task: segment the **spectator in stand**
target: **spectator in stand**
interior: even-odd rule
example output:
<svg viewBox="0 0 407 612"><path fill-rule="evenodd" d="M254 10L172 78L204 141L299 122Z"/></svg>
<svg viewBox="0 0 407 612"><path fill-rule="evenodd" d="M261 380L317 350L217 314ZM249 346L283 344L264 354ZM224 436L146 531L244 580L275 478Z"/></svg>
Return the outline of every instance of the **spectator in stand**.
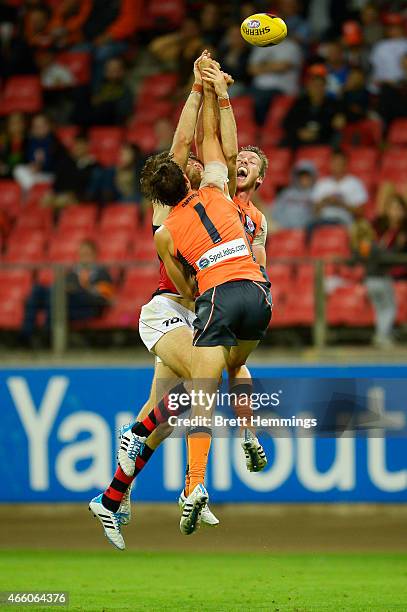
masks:
<svg viewBox="0 0 407 612"><path fill-rule="evenodd" d="M344 127L346 121L341 105L335 100L328 97L326 93L326 69L324 65L315 64L308 69L305 94L298 98L287 114L283 123L286 136L285 141L290 147L294 148L305 145L334 144L339 131Z"/></svg>
<svg viewBox="0 0 407 612"><path fill-rule="evenodd" d="M24 17L24 37L27 44L34 50L48 48L52 43L52 37L50 33L50 23L51 11L47 5L39 3L28 7Z"/></svg>
<svg viewBox="0 0 407 612"><path fill-rule="evenodd" d="M248 61L250 53L249 47L241 35L239 25L231 25L227 31L226 36L220 43L219 52L219 60L223 70L227 73L233 75L234 83L229 89L229 97L237 96L245 93L250 82L248 71Z"/></svg>
<svg viewBox="0 0 407 612"><path fill-rule="evenodd" d="M133 107L133 96L131 91L126 82L126 71L124 62L122 58L117 57L109 59L106 63L104 70L104 78L101 84L97 88L92 96L89 104L87 97L84 97L80 91L78 101L74 112L75 122L81 125L121 125L131 114Z"/></svg>
<svg viewBox="0 0 407 612"><path fill-rule="evenodd" d="M94 85L98 86L103 78L104 63L111 58L116 57L126 51L128 47L128 41L135 33L140 23L141 18L142 0L92 0L92 9L83 28L83 35L88 44L79 48L89 49L93 52L94 64L92 75Z"/></svg>
<svg viewBox="0 0 407 612"><path fill-rule="evenodd" d="M380 89L378 107L379 112L386 124L389 125L395 118L407 117L407 53L401 57L401 64L402 74L399 80L394 83L383 83Z"/></svg>
<svg viewBox="0 0 407 612"><path fill-rule="evenodd" d="M61 158L57 161L55 169L55 178L52 192L45 194L42 205L58 210L72 204L89 201L101 201L102 197L103 183L103 170L89 151L89 144L87 138L79 134L75 139L69 155L65 158Z"/></svg>
<svg viewBox="0 0 407 612"><path fill-rule="evenodd" d="M347 123L353 123L367 118L369 107L369 93L367 89L365 73L361 68L354 67L350 71L344 87L343 98L343 104L346 117Z"/></svg>
<svg viewBox="0 0 407 612"><path fill-rule="evenodd" d="M330 224L341 224L350 227L356 218L363 217L364 207L368 199L368 195L365 187L362 181L358 178L348 173L347 156L342 151L337 151L332 154L331 163L331 175L319 179L314 186L312 197L315 208L315 214L317 219L312 226Z"/></svg>
<svg viewBox="0 0 407 612"><path fill-rule="evenodd" d="M179 30L173 33L162 35L156 38L150 43L149 48L150 52L160 64L163 70L175 70L179 73L182 80L182 85L185 85L191 72L194 60L201 52L205 47L200 29L199 24L195 19L189 17L184 19Z"/></svg>
<svg viewBox="0 0 407 612"><path fill-rule="evenodd" d="M142 199L140 187L140 176L145 160L139 148L134 145L128 143L124 143L121 148L117 166L104 170L103 198L105 202L140 203Z"/></svg>
<svg viewBox="0 0 407 612"><path fill-rule="evenodd" d="M26 129L26 120L22 113L16 112L10 114L6 120L6 126L4 131L0 136L0 178L12 178L14 169L18 165L23 163L25 159L25 153L27 144Z"/></svg>
<svg viewBox="0 0 407 612"><path fill-rule="evenodd" d="M305 228L313 221L314 215L314 207L312 197L312 193L317 174L315 166L310 162L303 160L296 164L293 170L292 182L289 186L280 192L272 206L271 215L271 231L274 232L282 229Z"/></svg>
<svg viewBox="0 0 407 612"><path fill-rule="evenodd" d="M110 304L114 294L113 284L108 270L103 266L97 263L97 249L94 241L86 240L80 244L78 262L67 275L66 280L67 303L68 317L69 321L83 321L100 316L105 308ZM25 308L25 314L20 337L23 344L31 345L36 324L37 314L45 311L45 330L49 340L51 328L51 287L37 284L33 287L31 295L28 297Z"/></svg>
<svg viewBox="0 0 407 612"><path fill-rule="evenodd" d="M345 55L348 64L350 68L355 67L362 69L364 72L368 73L370 69L369 56L368 50L363 40L363 35L360 24L356 21L351 20L344 22L342 29L342 43L344 47Z"/></svg>
<svg viewBox="0 0 407 612"><path fill-rule="evenodd" d="M322 54L324 56L327 70L327 77L326 90L328 95L336 98L340 98L345 84L349 74L349 66L345 58L344 51L342 44L338 41L334 41L326 44L324 46Z"/></svg>
<svg viewBox="0 0 407 612"><path fill-rule="evenodd" d="M386 213L377 218L372 226L365 220L361 220L354 226L352 234L352 243L357 256L366 266L366 286L375 311L376 325L373 343L380 348L390 348L394 345L393 330L396 319L397 308L393 281L407 277L407 269L405 265L396 264L391 259L400 254L405 254L407 250L407 205L401 196L393 195L387 202Z"/></svg>
<svg viewBox="0 0 407 612"><path fill-rule="evenodd" d="M403 77L402 65L401 61L403 56L407 54L407 39L403 17L398 14L389 14L386 18L386 39L378 42L374 45L371 52L370 59L372 66L372 85L375 92L381 87L386 84L393 85L400 81Z"/></svg>
<svg viewBox="0 0 407 612"><path fill-rule="evenodd" d="M306 47L310 39L310 28L307 21L301 14L302 8L301 2L298 0L279 0L277 6L276 12L285 22L287 24L287 28L291 38L299 43L306 51Z"/></svg>
<svg viewBox="0 0 407 612"><path fill-rule="evenodd" d="M258 125L263 125L273 98L279 94L294 95L298 94L300 73L303 60L301 47L293 40L287 38L282 42L275 46L253 48L250 53L248 69L249 73L252 77L252 91L255 107L255 118Z"/></svg>
<svg viewBox="0 0 407 612"><path fill-rule="evenodd" d="M154 126L154 129L156 137L156 153L158 153L171 149L174 133L174 127L170 120L166 118L162 118L157 120Z"/></svg>
<svg viewBox="0 0 407 612"><path fill-rule="evenodd" d="M83 35L82 30L90 14L92 7L92 0L62 0L54 5L52 16L49 26L49 31L55 45L59 48L65 48L70 47L83 41Z"/></svg>
<svg viewBox="0 0 407 612"><path fill-rule="evenodd" d="M362 24L363 40L365 45L370 48L379 41L383 39L384 33L383 26L380 20L379 8L372 2L365 5L361 10L360 17Z"/></svg>
<svg viewBox="0 0 407 612"><path fill-rule="evenodd" d="M221 5L211 2L204 4L200 13L200 27L205 45L216 48L220 41L224 38L225 30L219 7Z"/></svg>
<svg viewBox="0 0 407 612"><path fill-rule="evenodd" d="M60 144L53 131L50 121L46 115L42 114L38 114L32 120L30 132L26 142L25 159L25 163L15 167L13 172L15 180L19 183L24 190L29 190L34 184L44 182L51 182L53 179L53 173L57 162L60 158L65 159L67 154L63 146Z"/></svg>

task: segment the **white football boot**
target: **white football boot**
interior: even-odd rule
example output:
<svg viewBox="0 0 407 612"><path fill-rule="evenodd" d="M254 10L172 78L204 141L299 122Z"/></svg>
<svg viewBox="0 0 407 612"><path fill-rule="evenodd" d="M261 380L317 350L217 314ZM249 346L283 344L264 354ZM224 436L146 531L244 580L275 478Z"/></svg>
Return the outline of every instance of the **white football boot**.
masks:
<svg viewBox="0 0 407 612"><path fill-rule="evenodd" d="M129 424L122 427L120 431L120 443L118 453L118 461L122 469L127 476L134 476L136 457L142 453L146 439L145 437L138 436L131 431L133 424Z"/></svg>
<svg viewBox="0 0 407 612"><path fill-rule="evenodd" d="M103 506L102 501L102 493L91 500L89 504L89 509L93 514L101 523L105 534L109 541L117 548L121 550L125 550L125 543L120 529L121 527L121 518L119 513L112 512Z"/></svg>
<svg viewBox="0 0 407 612"><path fill-rule="evenodd" d="M130 523L132 515L131 502L131 493L134 482L134 479L128 487L125 494L122 499L118 512L120 515L121 525L124 526L128 525Z"/></svg>
<svg viewBox="0 0 407 612"><path fill-rule="evenodd" d="M201 524L212 527L218 525L220 521L213 513L210 509L208 504L205 504L202 510L201 515ZM186 498L185 494L183 489L178 500L179 507L182 513L187 498Z"/></svg>
<svg viewBox="0 0 407 612"><path fill-rule="evenodd" d="M202 484L198 484L191 493L185 500L180 521L180 530L182 534L189 535L195 532L200 526L202 510L207 503L209 498L208 494L205 488Z"/></svg>
<svg viewBox="0 0 407 612"><path fill-rule="evenodd" d="M241 443L246 459L246 466L249 472L258 472L264 469L267 464L267 458L264 449L257 438L249 429L245 429L245 433Z"/></svg>

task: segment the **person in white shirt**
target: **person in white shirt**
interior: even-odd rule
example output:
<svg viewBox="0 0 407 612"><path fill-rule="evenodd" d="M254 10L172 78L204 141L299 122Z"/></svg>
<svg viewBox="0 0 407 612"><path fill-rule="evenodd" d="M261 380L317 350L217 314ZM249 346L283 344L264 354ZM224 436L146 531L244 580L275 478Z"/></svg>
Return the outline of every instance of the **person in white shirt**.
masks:
<svg viewBox="0 0 407 612"><path fill-rule="evenodd" d="M378 87L385 83L396 83L401 80L403 74L401 62L402 57L407 53L407 41L406 30L402 16L397 14L389 14L386 19L387 24L386 33L386 39L379 41L373 46L370 57L370 61L372 66L372 91L377 91Z"/></svg>
<svg viewBox="0 0 407 612"><path fill-rule="evenodd" d="M252 78L252 91L255 103L255 117L258 125L263 125L272 99L277 94L295 95L298 93L301 68L303 60L303 56L300 44L288 38L276 46L262 47L256 47L252 50L249 58L248 71Z"/></svg>
<svg viewBox="0 0 407 612"><path fill-rule="evenodd" d="M359 178L347 173L347 156L341 151L337 151L332 154L331 163L331 175L320 179L315 184L312 196L315 208L315 212L318 217L317 224L341 224L349 226L353 223L354 219L362 215L364 207L368 199L368 195L365 187L363 183Z"/></svg>

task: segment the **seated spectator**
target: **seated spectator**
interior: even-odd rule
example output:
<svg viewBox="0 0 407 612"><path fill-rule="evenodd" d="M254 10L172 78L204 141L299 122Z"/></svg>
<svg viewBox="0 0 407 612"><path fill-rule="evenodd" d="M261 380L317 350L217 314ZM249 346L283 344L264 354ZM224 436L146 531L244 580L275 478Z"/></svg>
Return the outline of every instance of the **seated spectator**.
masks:
<svg viewBox="0 0 407 612"><path fill-rule="evenodd" d="M305 94L296 101L287 114L283 123L286 136L286 143L293 148L304 145L335 144L335 137L344 126L346 121L340 104L327 96L325 88L326 84L326 71L324 66L314 64L308 71Z"/></svg>
<svg viewBox="0 0 407 612"><path fill-rule="evenodd" d="M369 93L366 86L366 79L365 74L361 68L353 67L348 74L347 80L344 86L343 95L343 109L346 116L347 123L353 123L366 118L369 110Z"/></svg>
<svg viewBox="0 0 407 612"><path fill-rule="evenodd" d="M375 92L385 84L393 85L400 81L403 77L403 73L401 60L403 56L407 54L407 39L404 25L403 16L396 14L389 14L386 19L386 39L378 41L373 47L370 56L370 60L372 67L372 87Z"/></svg>
<svg viewBox="0 0 407 612"><path fill-rule="evenodd" d="M306 19L301 14L302 6L300 0L278 0L276 14L284 20L291 38L300 44L301 46L306 47L310 39L310 28Z"/></svg>
<svg viewBox="0 0 407 612"><path fill-rule="evenodd" d="M58 158L66 158L66 151L54 134L49 120L47 116L43 114L37 114L32 120L30 132L26 142L25 159L25 163L20 165L15 166L13 174L15 179L21 186L25 190L29 190L34 184L44 182L51 182L53 179L53 174Z"/></svg>
<svg viewBox="0 0 407 612"><path fill-rule="evenodd" d="M314 203L317 219L313 225L336 224L342 224L350 227L355 219L363 215L364 207L368 199L368 195L365 186L361 180L347 172L347 157L343 152L338 151L332 154L331 163L331 175L320 179L316 183L313 190L312 197Z"/></svg>
<svg viewBox="0 0 407 612"><path fill-rule="evenodd" d="M108 271L105 267L97 263L97 249L94 241L84 240L79 247L78 262L67 275L66 280L67 306L68 321L83 321L100 316L106 306L110 304L114 293L112 280ZM34 286L25 306L25 314L20 336L22 343L30 345L35 331L37 315L41 312L45 312L45 332L49 338L51 330L51 287L38 284Z"/></svg>
<svg viewBox="0 0 407 612"><path fill-rule="evenodd" d="M104 78L102 82L91 97L90 104L88 98L80 92L78 97L74 114L75 122L81 125L120 125L128 118L132 111L133 107L133 96L131 91L126 82L126 73L124 61L118 57L107 60L104 70Z"/></svg>
<svg viewBox="0 0 407 612"><path fill-rule="evenodd" d="M217 46L224 36L225 30L222 18L220 14L219 5L213 2L206 3L205 2L200 13L200 27L204 44L211 47L217 47Z"/></svg>
<svg viewBox="0 0 407 612"><path fill-rule="evenodd" d="M366 220L359 220L355 225L352 232L352 243L357 256L366 266L366 286L374 308L376 322L373 343L380 348L390 348L394 344L393 330L396 319L397 308L394 287L394 280L407 277L407 269L405 265L398 265L391 261L395 255L407 252L407 205L401 196L391 196L387 204L387 212L376 219L372 227Z"/></svg>
<svg viewBox="0 0 407 612"><path fill-rule="evenodd" d="M347 20L342 27L342 42L347 63L351 70L353 67L362 69L366 74L370 72L369 52L363 40L363 35L360 24L356 21L352 20Z"/></svg>
<svg viewBox="0 0 407 612"><path fill-rule="evenodd" d="M103 182L103 171L101 167L90 153L88 139L80 135L75 138L70 154L65 157L58 159L55 168L55 178L52 192L46 194L42 202L44 206L60 209L68 205L80 202L93 201L100 202L102 198Z"/></svg>
<svg viewBox="0 0 407 612"><path fill-rule="evenodd" d="M121 148L118 164L115 167L105 170L103 189L103 198L105 202L140 203L142 198L140 187L140 176L145 160L137 147L128 143L124 143Z"/></svg>
<svg viewBox="0 0 407 612"><path fill-rule="evenodd" d="M279 94L294 95L298 93L300 72L303 60L301 47L293 40L287 38L282 42L275 46L253 48L250 53L248 69L249 73L252 77L252 93L254 97L255 111L255 117L258 125L263 125L272 99Z"/></svg>
<svg viewBox="0 0 407 612"><path fill-rule="evenodd" d="M277 231L280 229L304 228L312 222L314 214L314 207L312 197L312 192L316 177L316 170L314 165L310 162L304 160L297 163L293 170L292 184L280 192L272 206L271 215L272 219L271 226L271 231Z"/></svg>
<svg viewBox="0 0 407 612"><path fill-rule="evenodd" d="M92 74L93 83L96 88L103 79L103 73L105 62L124 53L128 47L128 40L135 32L140 24L141 18L142 4L141 0L92 0L92 8L82 30L86 43L79 45L78 50L89 50L93 53L94 64Z"/></svg>
<svg viewBox="0 0 407 612"><path fill-rule="evenodd" d="M52 37L49 30L51 13L49 7L44 4L40 3L29 7L25 14L24 21L24 38L29 47L35 50L43 48L48 48L52 43Z"/></svg>
<svg viewBox="0 0 407 612"><path fill-rule="evenodd" d="M383 83L380 89L379 96L378 109L380 114L387 126L395 119L398 118L407 117L407 52L401 57L401 66L402 72L400 77L395 83Z"/></svg>
<svg viewBox="0 0 407 612"><path fill-rule="evenodd" d="M244 94L250 81L247 68L250 51L247 44L242 37L240 31L240 26L236 25L232 25L227 31L226 36L220 43L219 52L219 61L224 72L233 75L234 83L229 89L230 97Z"/></svg>
<svg viewBox="0 0 407 612"><path fill-rule="evenodd" d="M360 16L362 24L362 31L364 44L369 48L381 40L382 40L384 35L383 26L380 20L380 15L378 6L374 2L365 4L361 11Z"/></svg>
<svg viewBox="0 0 407 612"><path fill-rule="evenodd" d="M25 158L26 144L26 123L24 114L16 112L9 115L6 120L6 124L4 132L0 136L0 178L12 178L14 169L18 164L22 164Z"/></svg>
<svg viewBox="0 0 407 612"><path fill-rule="evenodd" d="M193 64L196 58L205 47L200 29L199 24L195 19L189 17L184 19L179 30L173 33L162 35L154 39L149 45L149 49L152 54L160 63L163 70L175 70L179 72L182 80L181 84L185 85L190 76Z"/></svg>
<svg viewBox="0 0 407 612"><path fill-rule="evenodd" d="M327 75L326 90L328 95L336 98L340 98L342 93L342 89L347 79L349 72L349 66L345 58L344 51L342 44L338 41L333 41L323 45L322 54L325 60L325 64L327 69Z"/></svg>
<svg viewBox="0 0 407 612"><path fill-rule="evenodd" d="M92 0L62 0L54 5L51 20L49 24L49 31L55 45L59 48L71 47L75 44L82 42L83 38L82 29L90 14L92 7Z"/></svg>

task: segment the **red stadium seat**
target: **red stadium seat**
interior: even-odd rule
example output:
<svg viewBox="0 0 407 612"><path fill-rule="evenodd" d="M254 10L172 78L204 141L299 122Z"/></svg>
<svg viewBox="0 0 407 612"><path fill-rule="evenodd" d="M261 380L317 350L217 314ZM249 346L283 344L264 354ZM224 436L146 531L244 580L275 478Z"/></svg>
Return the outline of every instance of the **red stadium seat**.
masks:
<svg viewBox="0 0 407 612"><path fill-rule="evenodd" d="M141 233L143 234L138 234L135 238L134 244L132 246L132 254L135 259L141 261L149 261L151 262L156 260L157 254L155 246L152 235L146 232Z"/></svg>
<svg viewBox="0 0 407 612"><path fill-rule="evenodd" d="M17 330L21 329L24 315L24 299L13 299L13 294L11 290L9 296L6 292L0 301L0 329Z"/></svg>
<svg viewBox="0 0 407 612"><path fill-rule="evenodd" d="M55 233L52 237L49 250L48 260L53 262L68 263L76 261L78 257L78 250L81 242L86 239L91 239L94 237L89 232L80 228L74 228L76 229L61 230Z"/></svg>
<svg viewBox="0 0 407 612"><path fill-rule="evenodd" d="M367 186L371 185L377 181L377 166L379 154L377 149L369 147L358 147L356 148L350 148L348 152L349 158L349 172L360 178Z"/></svg>
<svg viewBox="0 0 407 612"><path fill-rule="evenodd" d="M268 159L269 163L267 174L267 179L271 181L273 185L281 187L281 186L285 186L290 182L290 178L292 154L290 150L286 148L269 148L264 151Z"/></svg>
<svg viewBox="0 0 407 612"><path fill-rule="evenodd" d="M318 174L323 176L329 174L329 167L331 155L331 148L327 146L321 146L304 146L299 148L297 152L296 158L296 162L302 160L306 160L312 162L315 166L318 172Z"/></svg>
<svg viewBox="0 0 407 612"><path fill-rule="evenodd" d="M382 139L382 124L379 120L366 119L364 120L349 124L342 130L342 147L357 146L369 147L374 146L379 146Z"/></svg>
<svg viewBox="0 0 407 612"><path fill-rule="evenodd" d="M128 129L126 133L126 140L131 143L137 145L143 152L147 154L151 153L157 149L158 141L155 131L153 126L149 124L143 125L135 124Z"/></svg>
<svg viewBox="0 0 407 612"><path fill-rule="evenodd" d="M0 270L0 301L7 299L14 301L22 300L26 298L30 291L32 286L32 274L29 270L19 269L7 269L5 268Z"/></svg>
<svg viewBox="0 0 407 612"><path fill-rule="evenodd" d="M273 287L278 286L286 285L290 284L293 280L293 269L291 264L285 264L273 263L267 271L271 282Z"/></svg>
<svg viewBox="0 0 407 612"><path fill-rule="evenodd" d="M291 325L308 326L312 325L315 319L315 307L314 288L312 284L308 284L301 287L299 294L295 291L290 291L287 296L285 318L289 323Z"/></svg>
<svg viewBox="0 0 407 612"><path fill-rule="evenodd" d="M257 140L257 131L258 129L254 121L248 120L242 120L239 122L237 122L238 138L239 146L244 146L253 145Z"/></svg>
<svg viewBox="0 0 407 612"><path fill-rule="evenodd" d="M245 121L254 121L254 111L253 98L250 96L239 96L232 98L232 102L233 110L236 122Z"/></svg>
<svg viewBox="0 0 407 612"><path fill-rule="evenodd" d="M185 12L185 4L183 0L151 0L148 4L148 13L156 23L161 23L164 21L167 25L179 26L184 18Z"/></svg>
<svg viewBox="0 0 407 612"><path fill-rule="evenodd" d="M74 125L69 125L67 126L60 126L56 128L56 134L61 143L69 150L71 150L75 139L79 132L79 127Z"/></svg>
<svg viewBox="0 0 407 612"><path fill-rule="evenodd" d="M273 182L271 174L267 173L265 178L260 188L260 194L263 201L268 205L272 203L275 197L276 191L276 187Z"/></svg>
<svg viewBox="0 0 407 612"><path fill-rule="evenodd" d="M339 226L325 227L320 227L315 229L312 234L310 249L310 255L313 257L321 257L332 256L349 257L350 255L349 234L346 228Z"/></svg>
<svg viewBox="0 0 407 612"><path fill-rule="evenodd" d="M5 261L12 263L31 263L45 260L45 255L46 235L40 230L34 230L30 228L16 228L9 237L8 241L7 250L5 256Z"/></svg>
<svg viewBox="0 0 407 612"><path fill-rule="evenodd" d="M51 208L42 208L30 205L32 206L24 206L24 207L21 213L17 218L16 223L16 229L23 230L21 229L31 230L42 230L47 233L51 228L52 224L52 218L53 214Z"/></svg>
<svg viewBox="0 0 407 612"><path fill-rule="evenodd" d="M268 257L302 257L306 255L305 234L303 230L297 229L292 229L290 230L281 230L270 236L267 241L267 253Z"/></svg>
<svg viewBox="0 0 407 612"><path fill-rule="evenodd" d="M89 52L64 52L57 55L56 60L57 63L62 65L70 71L74 78L74 86L84 85L88 83L90 79L91 59Z"/></svg>
<svg viewBox="0 0 407 612"><path fill-rule="evenodd" d="M264 127L261 131L261 141L263 147L277 146L283 138L284 134L282 127L281 127L285 117L294 102L295 98L293 96L283 95L278 95L273 101L269 110Z"/></svg>
<svg viewBox="0 0 407 612"><path fill-rule="evenodd" d="M146 105L151 104L152 99L160 99L170 97L172 97L178 83L178 73L162 73L160 74L152 75L145 78L142 82L138 96L138 101Z"/></svg>
<svg viewBox="0 0 407 612"><path fill-rule="evenodd" d="M80 229L92 232L95 228L96 221L98 210L96 204L85 204L81 205L72 205L66 208L62 211L58 226L59 230Z"/></svg>
<svg viewBox="0 0 407 612"><path fill-rule="evenodd" d="M112 166L116 164L118 160L119 152L123 139L123 132L121 128L117 127L94 127L89 130L90 148L92 153L101 164L105 166Z"/></svg>
<svg viewBox="0 0 407 612"><path fill-rule="evenodd" d="M334 325L345 325L355 327L371 326L374 322L374 316L373 309L368 299L366 287L361 284L354 284L350 286L337 288L327 299L327 319L329 324Z"/></svg>
<svg viewBox="0 0 407 612"><path fill-rule="evenodd" d="M33 186L28 193L25 198L24 206L27 207L36 206L40 206L43 199L46 194L50 192L52 188L52 184L49 182L44 183L39 183Z"/></svg>
<svg viewBox="0 0 407 612"><path fill-rule="evenodd" d="M103 209L100 224L100 230L104 231L127 230L131 232L135 232L138 225L138 210L136 205L132 204L110 204Z"/></svg>
<svg viewBox="0 0 407 612"><path fill-rule="evenodd" d="M0 115L5 115L17 111L27 113L38 113L42 108L43 103L42 98L42 91L40 78L36 76L13 76L7 80L0 102Z"/></svg>
<svg viewBox="0 0 407 612"><path fill-rule="evenodd" d="M108 262L121 261L125 260L129 258L129 247L132 235L128 229L124 229L112 230L108 230L98 235L98 254L100 261Z"/></svg>
<svg viewBox="0 0 407 612"><path fill-rule="evenodd" d="M19 214L22 196L21 191L19 184L14 181L10 180L0 180L0 208L7 213L9 217L15 217Z"/></svg>
<svg viewBox="0 0 407 612"><path fill-rule="evenodd" d="M135 129L135 127L145 123L152 124L158 120L164 118L171 119L174 109L172 102L164 100L151 100L147 103L139 102L135 108L134 124L129 126L129 130Z"/></svg>
<svg viewBox="0 0 407 612"><path fill-rule="evenodd" d="M155 262L154 265L147 265L134 267L127 270L122 290L122 295L138 297L143 304L149 299L151 295L157 288L158 284L159 272L158 266Z"/></svg>
<svg viewBox="0 0 407 612"><path fill-rule="evenodd" d="M407 323L407 281L398 281L394 283L397 308L397 323Z"/></svg>
<svg viewBox="0 0 407 612"><path fill-rule="evenodd" d="M388 135L388 140L389 144L397 146L403 146L407 145L407 119L403 118L399 118L394 120L391 125Z"/></svg>
<svg viewBox="0 0 407 612"><path fill-rule="evenodd" d="M389 180L399 184L406 181L407 169L407 157L406 150L402 148L393 148L383 153L380 175L380 180Z"/></svg>
<svg viewBox="0 0 407 612"><path fill-rule="evenodd" d="M314 265L310 264L299 264L296 270L296 284L299 286L309 285L313 285L314 283L315 270Z"/></svg>

